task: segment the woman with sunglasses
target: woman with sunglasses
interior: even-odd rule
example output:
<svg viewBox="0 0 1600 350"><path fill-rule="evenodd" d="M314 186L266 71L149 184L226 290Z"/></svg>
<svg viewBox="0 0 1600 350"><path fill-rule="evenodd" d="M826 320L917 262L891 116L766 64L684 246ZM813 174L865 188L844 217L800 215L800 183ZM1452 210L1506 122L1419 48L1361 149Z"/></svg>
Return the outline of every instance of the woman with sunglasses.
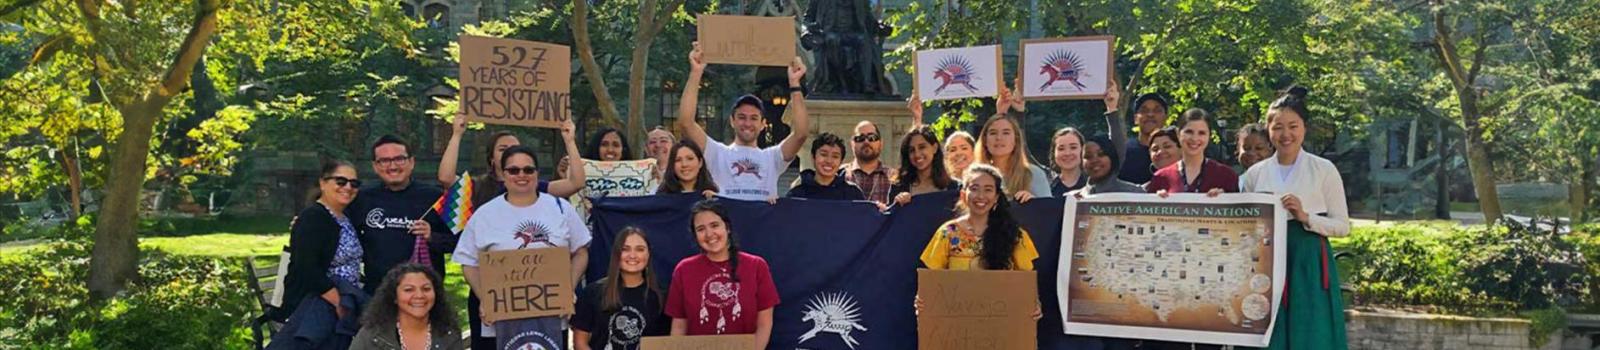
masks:
<svg viewBox="0 0 1600 350"><path fill-rule="evenodd" d="M591 233L571 203L566 200L537 191L538 165L534 150L526 146L515 146L504 151L500 160L502 178L508 191L479 208L462 233L452 257L462 268L463 276L480 300L493 300L486 295L479 267L479 257L483 252L562 247L570 252L571 272L575 286L582 277L588 262L588 245L591 239ZM482 328L485 337L496 337L496 349L513 349L531 346L553 349L563 347L555 344L565 344L565 322L559 315L518 319L493 319L486 312L479 315L485 324ZM487 308L489 304L480 304L480 309ZM482 310L467 310L474 313Z"/></svg>
<svg viewBox="0 0 1600 350"><path fill-rule="evenodd" d="M361 294L361 264L363 252L353 224L343 211L354 200L361 185L354 166L345 160L329 160L322 166L318 183L320 192L315 203L301 211L291 227L289 251L292 256L285 279L283 304L280 310L284 316L294 314L291 323L315 323L307 318L317 318L333 323L358 315L353 308L357 301L344 299L352 293ZM312 338L296 336L275 337L274 343L295 344L289 347L316 347L334 343L347 344L351 338L347 335L341 338L330 328L325 336ZM333 311L333 315L312 315L312 310L299 310L302 306Z"/></svg>

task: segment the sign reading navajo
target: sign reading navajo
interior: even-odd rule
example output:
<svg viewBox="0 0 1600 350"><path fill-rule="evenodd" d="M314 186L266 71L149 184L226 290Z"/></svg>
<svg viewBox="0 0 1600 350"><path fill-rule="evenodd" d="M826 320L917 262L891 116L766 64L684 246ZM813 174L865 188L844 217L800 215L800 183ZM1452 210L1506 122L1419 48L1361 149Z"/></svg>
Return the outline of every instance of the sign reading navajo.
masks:
<svg viewBox="0 0 1600 350"><path fill-rule="evenodd" d="M729 15L711 15L707 14L698 16L698 41L701 47L704 60L708 63L771 66L788 66L796 56L795 49L797 42L794 17L739 16Z"/></svg>
<svg viewBox="0 0 1600 350"><path fill-rule="evenodd" d="M519 40L462 35L459 40L460 52L460 91L458 97L461 111L471 121L497 124L553 128L557 128L571 116L570 95L571 58L569 46Z"/></svg>
<svg viewBox="0 0 1600 350"><path fill-rule="evenodd" d="M570 256L566 247L484 252L480 259L480 278L483 282L485 298L483 302L491 319L501 320L572 314L575 301Z"/></svg>
<svg viewBox="0 0 1600 350"><path fill-rule="evenodd" d="M958 271L921 269L917 271L918 285L917 296L924 304L917 317L918 349L1032 349L1036 347L1035 322L1031 315L1039 307L1035 271Z"/></svg>
<svg viewBox="0 0 1600 350"><path fill-rule="evenodd" d="M1056 99L1102 99L1113 75L1115 36L1082 37L1043 39L1026 39L1021 42L1019 76L1024 79L1018 88L1024 98L1035 100Z"/></svg>
<svg viewBox="0 0 1600 350"><path fill-rule="evenodd" d="M750 334L738 335L688 336L676 336L642 337L639 350L748 350L755 347L755 336Z"/></svg>
<svg viewBox="0 0 1600 350"><path fill-rule="evenodd" d="M914 58L915 87L920 98L924 101L997 96L1003 80L1000 63L1000 45L984 46L917 51Z"/></svg>
<svg viewBox="0 0 1600 350"><path fill-rule="evenodd" d="M1066 333L1073 334L1263 347L1268 343L1281 298L1285 269L1285 215L1274 196L1249 192L1208 198L1198 194L1174 194L1164 199L1148 194L1108 194L1065 202L1057 288Z"/></svg>

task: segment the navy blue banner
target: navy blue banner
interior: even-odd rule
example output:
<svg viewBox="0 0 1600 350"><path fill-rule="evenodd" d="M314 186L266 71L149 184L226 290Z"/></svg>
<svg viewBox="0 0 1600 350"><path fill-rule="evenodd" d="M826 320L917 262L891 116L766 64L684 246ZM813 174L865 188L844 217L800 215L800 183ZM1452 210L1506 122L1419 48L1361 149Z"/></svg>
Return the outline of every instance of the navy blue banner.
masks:
<svg viewBox="0 0 1600 350"><path fill-rule="evenodd" d="M917 196L908 206L893 208L890 214L881 214L872 203L793 199L781 199L775 204L723 199L742 250L767 259L782 301L775 311L775 326L768 349L916 349L916 324L912 302L916 292L916 269L921 266L919 256L938 226L953 217L954 191ZM652 250L652 264L663 284L669 282L672 269L679 261L700 251L689 225L689 208L702 197L692 194L641 197L596 199L590 212L594 233L588 277L591 281L603 277L615 233L627 226L637 226L645 230ZM1040 344L1052 344L1061 332L1054 285L1063 201L1059 199L1037 199L1011 209L1036 242L1041 256L1035 263L1040 276L1039 294L1045 315L1040 324Z"/></svg>

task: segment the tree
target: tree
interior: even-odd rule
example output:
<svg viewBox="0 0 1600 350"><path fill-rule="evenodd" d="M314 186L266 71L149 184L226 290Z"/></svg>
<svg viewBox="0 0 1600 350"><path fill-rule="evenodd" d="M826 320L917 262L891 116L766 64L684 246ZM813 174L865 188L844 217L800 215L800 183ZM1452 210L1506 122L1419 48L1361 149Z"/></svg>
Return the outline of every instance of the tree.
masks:
<svg viewBox="0 0 1600 350"><path fill-rule="evenodd" d="M608 90L604 73L596 59L588 28L589 20L589 10L587 1L573 1L571 23L573 36L577 44L576 50L586 78L597 101L602 115L610 124L621 126L631 140L643 140L645 131L641 121L643 111L646 68L654 41L670 21L678 14L685 0L638 0L637 25L633 35L628 77L628 113L625 125L619 120L615 102Z"/></svg>
<svg viewBox="0 0 1600 350"><path fill-rule="evenodd" d="M400 33L387 24L401 16L395 4L383 1L324 2L320 1L233 2L221 0L163 1L43 0L17 2L3 8L0 17L19 24L28 35L47 38L33 50L35 58L28 69L71 69L78 79L59 82L63 90L81 92L86 80L94 83L95 91L110 108L111 122L121 126L106 136L111 147L106 172L106 187L95 230L88 287L94 297L101 299L112 297L135 275L138 255L136 233L141 190L150 174L152 143L158 124L183 113L188 106L172 103L188 98L192 74L200 67L222 72L257 66L270 55L305 56L329 52L329 39L368 25L377 32ZM389 36L403 42L404 36Z"/></svg>
<svg viewBox="0 0 1600 350"><path fill-rule="evenodd" d="M1497 6L1472 6L1491 4L1479 3L1459 3L1443 0L1432 0L1432 34L1436 47L1436 56L1455 91L1455 98L1460 110L1462 123L1466 131L1466 147L1472 179L1481 212L1489 220L1498 220L1503 214L1496 187L1494 165L1491 156L1492 146L1485 138L1486 129L1482 119L1487 114L1480 103L1479 78L1484 66L1488 64L1491 41L1510 25ZM1451 17L1452 10L1480 14L1476 16ZM1462 56L1463 45L1470 53L1469 59Z"/></svg>

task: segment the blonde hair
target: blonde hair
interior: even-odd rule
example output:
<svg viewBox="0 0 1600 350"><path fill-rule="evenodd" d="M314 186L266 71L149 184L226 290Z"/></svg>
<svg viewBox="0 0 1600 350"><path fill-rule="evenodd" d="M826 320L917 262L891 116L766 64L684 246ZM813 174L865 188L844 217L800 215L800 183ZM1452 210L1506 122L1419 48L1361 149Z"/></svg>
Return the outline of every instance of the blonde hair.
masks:
<svg viewBox="0 0 1600 350"><path fill-rule="evenodd" d="M941 146L946 150L944 159L942 161L946 162L946 167L951 178L956 179L961 179L964 175L964 169L958 169L949 164L950 156L950 148L955 140L960 139L964 140L972 147L976 150L976 138L972 135L964 131L955 131L945 137L944 144Z"/></svg>
<svg viewBox="0 0 1600 350"><path fill-rule="evenodd" d="M1027 153L1027 146L1019 122L1014 118L1008 115L996 115L985 122L980 134L984 136L979 138L975 147L975 162L992 165L999 169L1006 169L1003 173L1004 187L1007 193L1015 193L1028 190L1032 180L1032 175L1030 168L1034 166ZM998 121L1005 121L1011 124L1013 128L1014 145L1011 156L1008 160L1008 164L994 164L984 141L990 128Z"/></svg>

